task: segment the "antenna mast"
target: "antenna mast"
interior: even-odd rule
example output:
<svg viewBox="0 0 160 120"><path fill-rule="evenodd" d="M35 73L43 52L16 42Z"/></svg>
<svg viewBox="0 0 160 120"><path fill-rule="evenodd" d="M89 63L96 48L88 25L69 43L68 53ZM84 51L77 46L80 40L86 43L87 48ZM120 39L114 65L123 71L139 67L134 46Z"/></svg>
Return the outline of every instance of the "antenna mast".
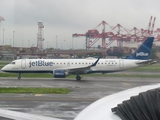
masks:
<svg viewBox="0 0 160 120"><path fill-rule="evenodd" d="M38 22L38 27L37 40L37 47L39 51L43 51L43 40L44 42L43 33L43 29L44 27L43 22Z"/></svg>

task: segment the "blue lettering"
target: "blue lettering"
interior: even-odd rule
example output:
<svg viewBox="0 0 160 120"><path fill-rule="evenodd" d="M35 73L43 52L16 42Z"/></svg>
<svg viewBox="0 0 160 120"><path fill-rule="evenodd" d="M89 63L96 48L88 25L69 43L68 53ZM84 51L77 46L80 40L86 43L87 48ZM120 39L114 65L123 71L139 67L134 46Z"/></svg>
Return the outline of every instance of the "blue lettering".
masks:
<svg viewBox="0 0 160 120"><path fill-rule="evenodd" d="M38 61L38 66L42 66L42 61L40 61L42 60Z"/></svg>
<svg viewBox="0 0 160 120"><path fill-rule="evenodd" d="M38 65L36 60L36 67Z"/></svg>
<svg viewBox="0 0 160 120"><path fill-rule="evenodd" d="M51 61L49 66L53 66L53 61L52 63Z"/></svg>
<svg viewBox="0 0 160 120"><path fill-rule="evenodd" d="M48 66L48 63L50 62L44 62L44 66Z"/></svg>
<svg viewBox="0 0 160 120"><path fill-rule="evenodd" d="M35 62L31 62L33 63L30 65L35 66Z"/></svg>
<svg viewBox="0 0 160 120"><path fill-rule="evenodd" d="M29 67L31 67L31 60L29 63Z"/></svg>
<svg viewBox="0 0 160 120"><path fill-rule="evenodd" d="M30 60L29 65L29 67L38 66L53 66L53 62L47 62L40 60L32 62Z"/></svg>

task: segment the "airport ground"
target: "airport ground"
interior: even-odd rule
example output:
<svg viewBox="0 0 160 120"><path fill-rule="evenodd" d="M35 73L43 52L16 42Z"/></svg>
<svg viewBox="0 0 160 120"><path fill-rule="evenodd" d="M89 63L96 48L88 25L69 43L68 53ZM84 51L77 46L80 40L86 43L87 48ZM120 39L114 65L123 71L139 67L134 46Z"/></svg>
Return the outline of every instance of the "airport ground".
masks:
<svg viewBox="0 0 160 120"><path fill-rule="evenodd" d="M159 83L159 78L142 78L120 77L96 77L87 76L83 77L82 81L77 81L73 78L74 79L67 78L63 79L47 78L46 79L42 78L22 78L21 80L17 80L17 78L0 78L0 87L63 87L71 89L71 93L63 95L61 94L31 94L33 93L27 94L0 94L0 108L2 108L10 110L17 111L34 114L47 116L61 118L68 120L73 120L74 117L81 111L90 104L95 101L101 98L114 93L131 88L139 86L154 84ZM122 74L140 74L138 71L138 73L132 72L126 72L126 71ZM145 72L141 72L141 74L152 74L152 73ZM153 74L159 74L159 72L155 73L155 71ZM108 104L110 103L106 103L106 105Z"/></svg>

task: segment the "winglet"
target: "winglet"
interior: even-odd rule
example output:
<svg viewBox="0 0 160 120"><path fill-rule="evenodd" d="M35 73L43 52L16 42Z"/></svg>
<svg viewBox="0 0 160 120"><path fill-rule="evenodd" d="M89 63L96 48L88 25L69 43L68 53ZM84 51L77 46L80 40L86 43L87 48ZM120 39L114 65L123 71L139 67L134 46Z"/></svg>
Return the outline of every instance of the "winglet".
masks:
<svg viewBox="0 0 160 120"><path fill-rule="evenodd" d="M153 40L154 42L154 37L148 37L141 45L136 52L131 55L126 57L126 59L133 59L148 60L149 59L152 48Z"/></svg>
<svg viewBox="0 0 160 120"><path fill-rule="evenodd" d="M100 58L98 58L95 63L91 65L91 67L96 66Z"/></svg>

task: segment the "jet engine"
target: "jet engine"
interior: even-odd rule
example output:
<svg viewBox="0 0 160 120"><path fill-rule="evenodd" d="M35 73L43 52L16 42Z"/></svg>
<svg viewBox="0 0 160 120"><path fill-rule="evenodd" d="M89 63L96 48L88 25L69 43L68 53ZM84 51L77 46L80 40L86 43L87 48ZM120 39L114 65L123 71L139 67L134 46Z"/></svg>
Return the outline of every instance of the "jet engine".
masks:
<svg viewBox="0 0 160 120"><path fill-rule="evenodd" d="M61 70L63 69L59 70L54 70L53 73L53 77L58 78L65 78L68 74L69 73L65 70Z"/></svg>

